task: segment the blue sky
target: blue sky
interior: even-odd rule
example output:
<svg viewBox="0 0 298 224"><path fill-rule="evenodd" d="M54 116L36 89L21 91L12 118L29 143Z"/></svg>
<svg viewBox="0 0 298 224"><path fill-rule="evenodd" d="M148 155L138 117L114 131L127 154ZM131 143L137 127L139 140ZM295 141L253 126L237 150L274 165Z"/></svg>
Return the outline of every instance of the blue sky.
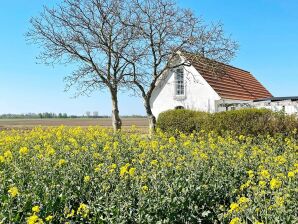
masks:
<svg viewBox="0 0 298 224"><path fill-rule="evenodd" d="M192 8L198 16L202 16L207 22L220 21L225 25L225 29L240 45L239 52L231 64L249 71L275 96L289 96L298 95L298 62L298 0L258 0L250 1L228 0L179 0L180 6ZM36 57L39 51L36 46L27 44L24 35L29 27L29 18L38 14L44 4L48 5L58 1L40 0L20 0L16 1L2 1L0 11L0 26L1 30L0 41L0 113L55 112L63 112L80 115L88 111L97 111L101 114L110 114L111 104L108 92L98 92L88 97L72 98L73 93L64 91L63 77L71 72L71 67L59 66L51 67L36 63ZM127 93L120 93L120 111L121 115L144 114L142 100L131 96Z"/></svg>

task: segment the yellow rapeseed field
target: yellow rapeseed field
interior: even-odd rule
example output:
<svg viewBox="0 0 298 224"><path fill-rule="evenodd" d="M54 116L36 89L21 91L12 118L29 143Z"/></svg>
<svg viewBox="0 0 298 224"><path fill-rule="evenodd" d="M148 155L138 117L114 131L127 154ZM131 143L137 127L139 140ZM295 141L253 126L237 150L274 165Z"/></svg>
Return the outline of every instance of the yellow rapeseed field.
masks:
<svg viewBox="0 0 298 224"><path fill-rule="evenodd" d="M246 223L298 223L298 142L296 132L286 138L281 136L266 136L254 137L225 135L224 137L202 131L197 134L169 136L158 131L152 138L136 133L114 133L110 130L96 127L86 129L58 127L46 129L39 128L29 131L0 131L0 223L135 223L229 223L233 224Z"/></svg>

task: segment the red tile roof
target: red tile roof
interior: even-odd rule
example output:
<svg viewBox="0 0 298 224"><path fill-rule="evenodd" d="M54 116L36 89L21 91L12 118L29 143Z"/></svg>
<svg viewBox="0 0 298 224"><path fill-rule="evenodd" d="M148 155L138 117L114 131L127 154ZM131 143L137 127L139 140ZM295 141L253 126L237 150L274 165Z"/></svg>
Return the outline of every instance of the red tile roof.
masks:
<svg viewBox="0 0 298 224"><path fill-rule="evenodd" d="M248 100L256 100L256 99L272 97L272 95L253 75L249 72L229 65L221 64L225 72L221 75L216 75L200 62L196 56L188 53L183 54L186 58L199 72L212 88L217 92L219 96L225 99Z"/></svg>

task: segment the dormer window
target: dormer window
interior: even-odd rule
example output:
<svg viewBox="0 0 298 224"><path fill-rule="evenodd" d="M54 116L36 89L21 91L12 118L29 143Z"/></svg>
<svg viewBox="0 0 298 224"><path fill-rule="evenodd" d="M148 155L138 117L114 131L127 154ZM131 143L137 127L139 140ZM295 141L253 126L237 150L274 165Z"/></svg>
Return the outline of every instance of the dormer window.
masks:
<svg viewBox="0 0 298 224"><path fill-rule="evenodd" d="M184 76L184 72L183 68L180 68L176 70L175 77L175 92L176 96L183 96L185 95L185 91Z"/></svg>

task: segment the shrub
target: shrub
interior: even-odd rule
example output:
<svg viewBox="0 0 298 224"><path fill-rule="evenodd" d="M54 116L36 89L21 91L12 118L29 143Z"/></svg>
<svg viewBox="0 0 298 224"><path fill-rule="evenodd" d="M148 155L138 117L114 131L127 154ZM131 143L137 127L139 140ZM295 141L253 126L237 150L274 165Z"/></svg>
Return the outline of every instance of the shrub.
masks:
<svg viewBox="0 0 298 224"><path fill-rule="evenodd" d="M281 134L288 135L296 128L298 128L298 121L296 117L292 116L279 112L274 112L270 110L266 109L257 109L253 108L251 109L243 109L223 112L217 113L210 115L211 119L209 119L209 126L205 128L208 130L212 130L218 133L223 133L226 131L231 131L236 134L253 135L263 135L267 134L274 135L279 133Z"/></svg>
<svg viewBox="0 0 298 224"><path fill-rule="evenodd" d="M269 131L270 133L270 125L274 116L272 111L265 109L242 109L238 110L217 113L210 115L213 119L210 119L210 127L207 129L212 129L218 133L222 133L226 131L231 131L237 134L251 134L255 135L260 134L265 134Z"/></svg>
<svg viewBox="0 0 298 224"><path fill-rule="evenodd" d="M158 119L157 126L162 130L171 133L176 130L186 133L203 130L208 131L213 131L217 133L222 134L228 131L240 135L240 134L247 135L263 135L268 134L273 135L279 133L286 135L289 135L295 128L298 129L298 119L294 116L285 115L284 113L276 112L266 109L256 109L244 109L222 112L211 114L187 110L170 110L162 113Z"/></svg>
<svg viewBox="0 0 298 224"><path fill-rule="evenodd" d="M205 126L204 123L208 118L209 114L204 112L200 112L184 109L178 109L174 110L169 110L161 113L158 118L157 122L157 126L163 131L170 133L175 133L177 130L186 133L191 133L194 131L201 129L201 126Z"/></svg>
<svg viewBox="0 0 298 224"><path fill-rule="evenodd" d="M272 133L284 133L285 135L289 135L294 129L298 130L298 117L295 115L286 115L283 113L274 113L274 118L272 119L270 129Z"/></svg>

